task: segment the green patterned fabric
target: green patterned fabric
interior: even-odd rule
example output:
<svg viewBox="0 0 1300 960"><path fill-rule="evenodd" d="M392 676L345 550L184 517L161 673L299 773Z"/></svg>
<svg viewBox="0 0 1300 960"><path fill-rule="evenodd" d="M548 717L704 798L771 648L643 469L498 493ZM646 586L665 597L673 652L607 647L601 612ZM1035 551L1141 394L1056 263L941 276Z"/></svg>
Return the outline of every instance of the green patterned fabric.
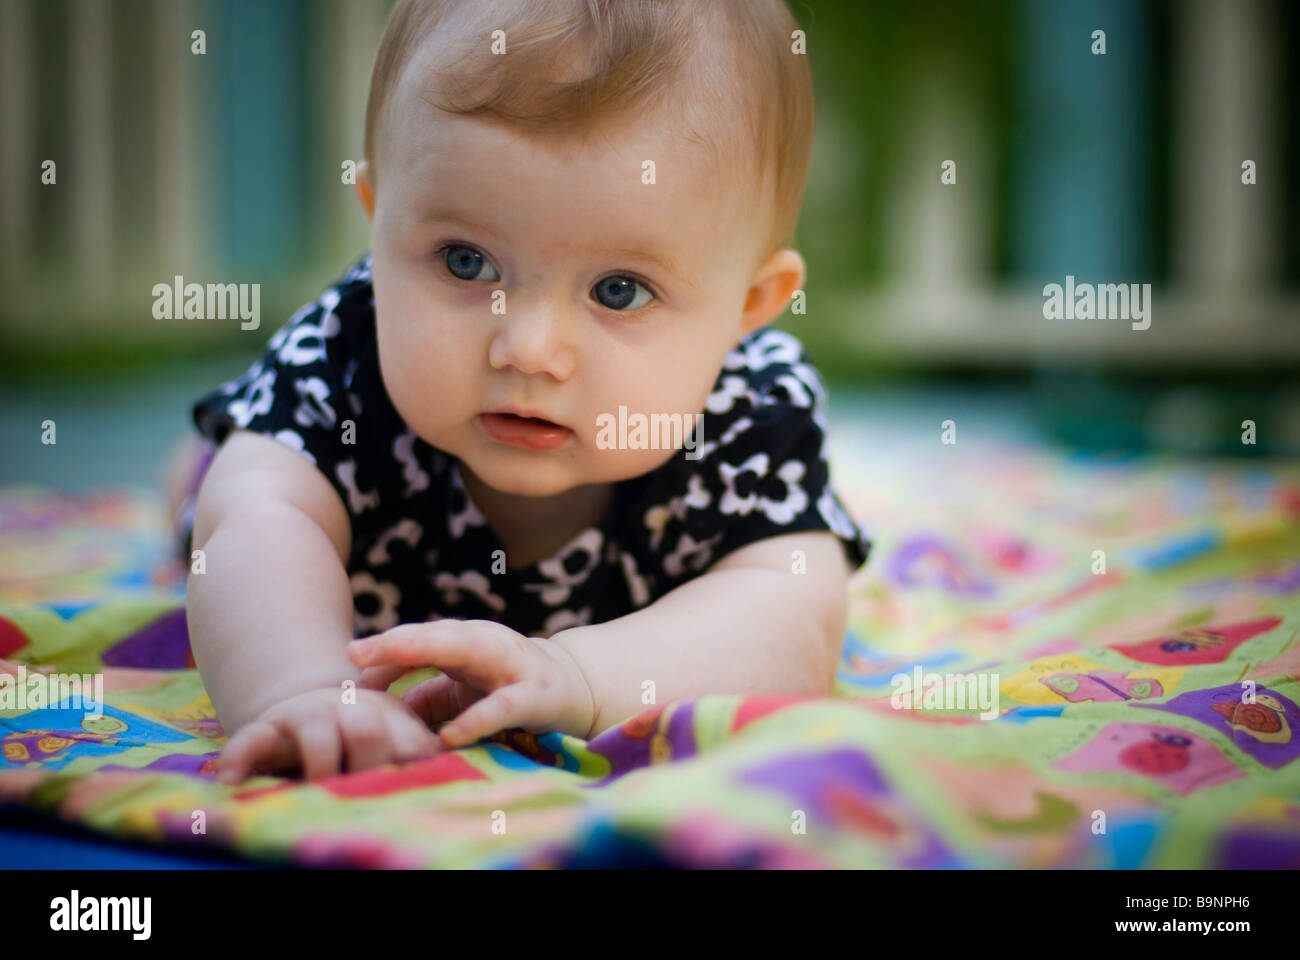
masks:
<svg viewBox="0 0 1300 960"><path fill-rule="evenodd" d="M183 580L153 500L112 491L77 499L34 489L0 490L0 669L104 673L103 716L77 709L0 707L0 799L114 835L164 844L214 844L257 859L304 864L433 867L550 867L611 864L782 867L1300 867L1300 472L1295 467L1074 459L1033 449L1008 447L969 455L946 450L874 458L842 448L835 466L844 501L876 539L875 553L851 586L851 620L834 697L814 700L721 696L659 705L590 741L513 731L418 764L340 776L313 784L263 776L235 789L215 785L210 769L225 738L189 656L182 605ZM976 704L953 710L931 680L998 696L986 720ZM919 670L925 692L914 710L907 689Z"/></svg>

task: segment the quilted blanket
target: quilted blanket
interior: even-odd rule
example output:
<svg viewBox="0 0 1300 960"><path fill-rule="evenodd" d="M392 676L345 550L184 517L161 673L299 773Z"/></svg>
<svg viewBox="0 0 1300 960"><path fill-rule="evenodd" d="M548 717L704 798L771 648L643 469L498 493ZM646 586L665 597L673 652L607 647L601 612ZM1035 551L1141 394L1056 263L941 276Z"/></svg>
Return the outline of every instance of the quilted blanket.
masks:
<svg viewBox="0 0 1300 960"><path fill-rule="evenodd" d="M190 656L183 606L184 573L171 557L160 505L147 495L114 489L76 497L31 487L0 490L0 672L16 678L0 686L0 800L109 834L164 845L214 845L261 862L376 867L561 867L627 864L708 867L1300 867L1300 471L1294 465L1085 458L1010 443L973 452L938 446L886 453L843 444L833 458L842 498L877 539L872 559L851 585L851 621L833 698L718 697L658 704L591 741L511 731L432 759L314 782L262 776L234 789L216 784L211 770L225 738ZM102 678L99 712L85 708Z"/></svg>

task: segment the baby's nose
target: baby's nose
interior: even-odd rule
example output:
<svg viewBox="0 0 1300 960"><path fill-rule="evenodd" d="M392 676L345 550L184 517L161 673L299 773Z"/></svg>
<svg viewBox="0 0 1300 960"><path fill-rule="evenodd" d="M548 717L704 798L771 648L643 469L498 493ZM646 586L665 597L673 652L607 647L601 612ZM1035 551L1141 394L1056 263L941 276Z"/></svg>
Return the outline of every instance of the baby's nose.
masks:
<svg viewBox="0 0 1300 960"><path fill-rule="evenodd" d="M561 381L569 379L576 368L577 352L573 342L571 317L548 301L508 308L497 318L498 324L490 346L489 362L496 369L514 368L525 374L547 374Z"/></svg>

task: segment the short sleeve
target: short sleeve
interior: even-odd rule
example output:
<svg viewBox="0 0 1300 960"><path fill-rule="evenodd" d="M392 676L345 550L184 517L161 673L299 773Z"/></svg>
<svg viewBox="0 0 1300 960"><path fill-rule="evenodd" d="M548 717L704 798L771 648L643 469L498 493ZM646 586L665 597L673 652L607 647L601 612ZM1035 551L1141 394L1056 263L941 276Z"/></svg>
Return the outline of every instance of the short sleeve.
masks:
<svg viewBox="0 0 1300 960"><path fill-rule="evenodd" d="M378 494L364 467L368 457L360 451L367 432L359 426L365 400L351 389L357 368L374 349L372 298L367 258L316 301L301 308L272 338L262 354L245 373L195 401L191 415L199 432L219 445L235 427L264 434L310 459L338 493L352 517L377 506Z"/></svg>
<svg viewBox="0 0 1300 960"><path fill-rule="evenodd" d="M826 453L826 389L819 374L807 359L798 340L786 332L769 328L747 337L729 354L704 411L704 437L696 449L696 460L678 452L670 463L667 486L655 484L657 502L647 505L642 517L652 568L671 582L691 577L740 547L767 538L796 532L826 530L837 536L854 571L866 562L872 543L844 507L832 485Z"/></svg>

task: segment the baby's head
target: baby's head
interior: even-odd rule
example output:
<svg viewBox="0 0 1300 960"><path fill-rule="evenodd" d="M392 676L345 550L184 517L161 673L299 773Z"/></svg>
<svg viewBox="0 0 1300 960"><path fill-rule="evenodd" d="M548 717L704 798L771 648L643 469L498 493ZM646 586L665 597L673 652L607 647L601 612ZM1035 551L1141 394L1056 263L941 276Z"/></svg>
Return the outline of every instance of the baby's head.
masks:
<svg viewBox="0 0 1300 960"><path fill-rule="evenodd" d="M425 441L459 458L480 480L502 492L538 496L640 476L682 452L669 449L602 449L597 442L601 414L692 415L701 412L727 352L744 336L775 319L804 280L804 262L789 248L805 180L812 133L812 89L805 55L793 51L795 23L781 0L399 0L379 49L370 90L359 192L372 224L372 265L381 370L396 410ZM553 450L526 449L492 439L479 415L504 407L527 409L570 430Z"/></svg>

